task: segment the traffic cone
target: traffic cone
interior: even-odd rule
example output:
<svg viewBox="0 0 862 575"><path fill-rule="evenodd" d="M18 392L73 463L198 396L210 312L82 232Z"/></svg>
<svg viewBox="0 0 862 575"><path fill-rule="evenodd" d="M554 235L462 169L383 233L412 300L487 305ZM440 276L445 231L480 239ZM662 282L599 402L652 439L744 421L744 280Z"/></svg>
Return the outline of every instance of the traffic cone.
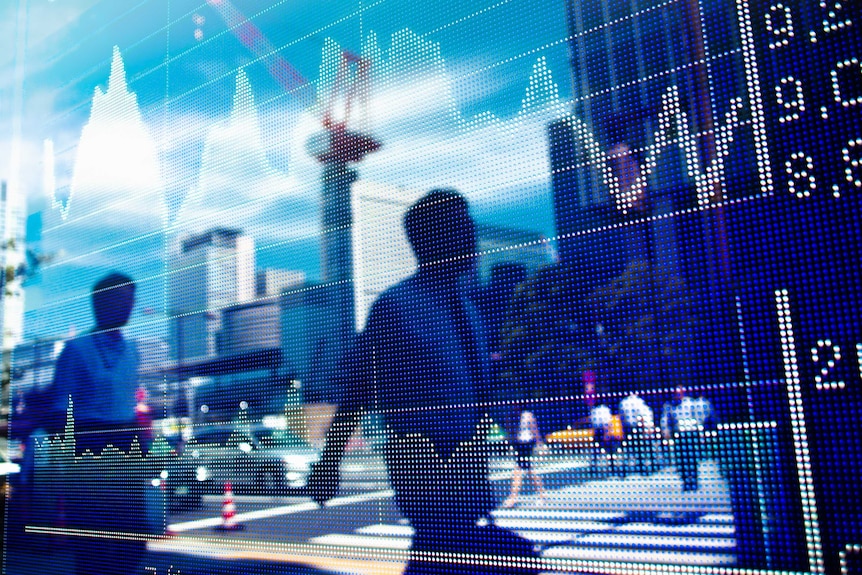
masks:
<svg viewBox="0 0 862 575"><path fill-rule="evenodd" d="M231 482L226 482L225 485L224 497L222 509L222 524L215 529L221 531L235 531L244 529L244 526L236 521L236 508L233 499L233 494Z"/></svg>

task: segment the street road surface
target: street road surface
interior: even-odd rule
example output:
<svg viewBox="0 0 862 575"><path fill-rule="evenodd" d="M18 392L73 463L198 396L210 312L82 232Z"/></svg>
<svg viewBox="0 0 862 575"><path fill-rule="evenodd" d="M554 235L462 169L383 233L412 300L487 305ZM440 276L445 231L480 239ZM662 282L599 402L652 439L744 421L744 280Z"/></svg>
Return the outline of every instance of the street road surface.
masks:
<svg viewBox="0 0 862 575"><path fill-rule="evenodd" d="M736 542L728 489L714 462L700 463L701 491L682 494L680 481L671 467L648 476L606 477L591 479L584 461L555 459L539 466L548 490L543 502L534 494L526 494L514 509L499 509L493 513L493 522L532 541L544 557L548 571L617 572L622 564L640 563L703 566L734 566ZM225 534L213 530L221 522L219 497L206 497L203 509L171 518L170 528L177 536L149 544L150 556L158 567L163 557L193 557L206 560L239 561L302 565L331 572L393 574L401 572L411 544L412 529L395 509L392 492L379 480L358 481L322 509L308 499L236 496L237 518L244 530ZM492 476L501 501L508 488L512 466L500 461ZM355 476L373 477L380 469L354 469Z"/></svg>

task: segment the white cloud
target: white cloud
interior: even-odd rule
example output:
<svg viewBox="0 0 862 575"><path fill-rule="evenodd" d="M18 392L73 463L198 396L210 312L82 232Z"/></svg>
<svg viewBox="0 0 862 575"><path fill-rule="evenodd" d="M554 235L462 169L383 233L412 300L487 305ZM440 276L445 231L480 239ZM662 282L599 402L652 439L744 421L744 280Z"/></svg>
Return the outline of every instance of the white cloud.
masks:
<svg viewBox="0 0 862 575"><path fill-rule="evenodd" d="M205 137L197 182L190 190L170 230L181 235L198 231L218 225L238 228L259 239L296 237L313 232L309 228L310 222L291 222L288 226L283 220L284 215L273 209L273 204L288 198L300 200L316 193L318 168L304 152L303 145L307 136L313 132L316 123L307 115L294 124L291 132L284 134L290 140L289 154L294 160L289 175L272 167L263 142L261 122L250 85L244 72L240 71L237 77L233 106L228 119L210 126Z"/></svg>
<svg viewBox="0 0 862 575"><path fill-rule="evenodd" d="M25 11L26 21L27 49L30 54L38 54L40 48L43 44L78 20L82 14L97 4L101 0L66 0L56 1L46 0L24 1L12 0L0 4L0 38L4 39L2 46L13 49L0 51L0 68L11 65L15 58L14 43L18 29L19 6Z"/></svg>
<svg viewBox="0 0 862 575"><path fill-rule="evenodd" d="M161 119L169 124L141 128L132 95L114 96L113 113L103 115L112 121L86 132L89 162L75 168L95 180L89 188L122 193L124 182L132 181L158 193L145 195L143 203L128 200L142 211L124 210L121 218L110 211L89 210L79 235L95 247L117 239L108 230L119 225L132 239L142 218L160 218L166 186L186 197L180 210L166 210L177 217L164 232L171 237L215 226L239 227L262 244L316 236L319 232L320 164L305 150L308 137L322 130L319 118L311 111L295 112L288 103L267 106L263 114L255 104L253 92L244 73L239 73L231 116L221 122L196 112ZM504 205L522 202L526 194L547 193L550 181L546 127L564 108L543 59L539 57L530 78L523 78L516 86L499 86L500 90L517 90L525 93L523 110L512 117L501 118L489 113L469 118L460 113L442 59L430 59L434 65L409 70L375 91L369 104L372 133L381 139L384 148L368 156L359 168L363 179L419 190L450 185L462 191L476 203ZM268 147L279 146L289 159L288 172L273 168ZM122 206L126 198L99 200L95 196L90 200ZM73 218L76 199L70 202ZM390 61L390 71L398 68Z"/></svg>
<svg viewBox="0 0 862 575"><path fill-rule="evenodd" d="M448 77L426 71L405 77L399 84L390 83L383 89L375 90L368 104L370 114L369 131L383 143L380 150L368 155L358 167L361 179L417 190L425 190L435 187L455 187L477 204L504 206L523 202L528 194L550 193L550 171L547 132L547 124L565 113L567 107L559 98L542 58L537 61L532 78L522 78L519 86L507 88L522 91L528 101L514 117L500 118L489 112L473 118L464 116L454 98ZM322 129L318 117L305 111L279 135L279 139L287 139L290 159L289 174L295 196L313 202L319 202L321 169L317 161L308 154L304 146L309 137ZM292 236L298 229L303 234L313 234L320 227L316 216L308 220L308 212L293 214L282 211L278 214L286 219L280 229L270 224L262 227L275 231L278 237ZM261 181L260 206L267 206L277 185ZM219 202L213 202L209 204L217 213ZM265 126L270 119L263 117L260 123Z"/></svg>
<svg viewBox="0 0 862 575"><path fill-rule="evenodd" d="M374 117L379 123L372 128L384 143L382 149L366 158L361 169L362 176L372 180L412 188L455 187L477 203L496 202L502 204L523 201L523 196L517 190L547 190L551 186L547 130L548 123L564 114L566 110L543 58L538 58L531 77L522 80L524 103L518 114L508 118L501 118L489 112L473 117L463 116L455 104L448 79L433 75L389 88L371 102L374 110L393 110L393 113L377 113ZM509 85L508 90L519 89Z"/></svg>

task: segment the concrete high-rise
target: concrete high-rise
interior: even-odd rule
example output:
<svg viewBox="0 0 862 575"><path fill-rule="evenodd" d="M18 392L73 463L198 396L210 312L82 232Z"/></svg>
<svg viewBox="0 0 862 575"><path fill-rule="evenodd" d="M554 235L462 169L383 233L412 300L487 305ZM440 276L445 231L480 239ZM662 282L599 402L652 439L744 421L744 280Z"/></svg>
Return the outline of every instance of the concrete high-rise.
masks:
<svg viewBox="0 0 862 575"><path fill-rule="evenodd" d="M352 263L354 316L356 330L363 329L371 306L379 295L389 287L412 274L416 268L416 262L403 227L403 217L410 205L420 198L420 193L393 186L362 180L353 185L351 195L353 225L351 229L353 252Z"/></svg>
<svg viewBox="0 0 862 575"><path fill-rule="evenodd" d="M267 268L269 269L261 269L256 272L256 288L258 297L273 296L277 296L286 290L300 286L306 282L306 272L299 270L275 269Z"/></svg>
<svg viewBox="0 0 862 575"><path fill-rule="evenodd" d="M204 232L184 237L179 240L172 255L172 267L169 285L169 304L172 317L172 339L175 358L184 361L213 358L217 353L216 335L220 329L222 308L251 300L256 296L255 254L254 240L238 230L225 228L215 228Z"/></svg>
<svg viewBox="0 0 862 575"><path fill-rule="evenodd" d="M381 148L381 142L369 135L350 126L352 120L362 122L360 116L367 118L367 97L370 90L370 60L342 49L336 59L330 60L329 64L337 63L335 79L322 119L323 131L310 137L306 145L307 152L322 164L322 211L321 257L322 279L334 293L332 303L337 322L334 345L339 350L344 350L355 332L356 314L351 284L353 264L351 188L359 176L354 166L367 155ZM343 97L345 116L335 120L333 105L338 97ZM355 117L351 119L351 110L355 111Z"/></svg>

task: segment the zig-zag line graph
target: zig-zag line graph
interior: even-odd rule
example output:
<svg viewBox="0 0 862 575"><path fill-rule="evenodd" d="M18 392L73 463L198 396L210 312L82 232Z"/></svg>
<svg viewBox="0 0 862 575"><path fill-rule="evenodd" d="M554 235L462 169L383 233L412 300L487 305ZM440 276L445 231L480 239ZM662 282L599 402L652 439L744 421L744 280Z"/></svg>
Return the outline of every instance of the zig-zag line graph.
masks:
<svg viewBox="0 0 862 575"><path fill-rule="evenodd" d="M662 106L658 116L658 127L646 149L648 153L645 160L639 167L636 179L627 190L622 187L619 176L613 168L611 158L585 122L572 115L566 119L576 137L587 151L588 163L600 172L603 182L621 213L626 214L630 211L639 197L646 191L649 179L656 168L660 154L673 146L678 147L684 154L688 176L695 181L698 205L705 206L715 197L719 188L724 183L726 157L734 140L734 131L740 124L739 112L743 107L742 98L735 98L730 101L730 109L725 115L724 121L716 131L716 153L704 170L699 160L699 145L696 135L692 132L687 113L681 109L678 86L670 86L662 97ZM670 132L675 129L677 136L671 137Z"/></svg>
<svg viewBox="0 0 862 575"><path fill-rule="evenodd" d="M717 152L706 167L700 165L697 136L693 133L687 113L681 109L678 87L670 86L662 97L662 108L658 118L659 124L636 182L627 190L622 190L607 153L587 123L573 115L568 117L577 137L589 152L590 162L599 173L617 208L625 214L629 211L638 195L642 194L663 150L676 146L685 154L687 172L696 184L698 204L705 205L713 198L724 177L724 162L740 123L739 112L744 106L741 98L733 98L723 123L717 130ZM468 131L488 126L508 129L512 120L516 121L539 109L553 109L562 116L569 104L561 99L545 56L539 56L534 64L520 109L514 118L505 120L490 112L484 112L472 117L465 116L458 108L439 45L407 30L394 33L388 55L381 50L375 34L370 32L363 46L363 53L377 61L375 74L383 85L393 82L397 75L405 72L404 63L411 60L430 62L431 75L445 99L450 121L460 130ZM56 193L52 143L46 142L44 150L44 185L55 209L59 210L64 222L77 210L75 197L85 192L79 176L82 151L92 146L88 132L96 131L98 123L125 118L135 123L140 114L134 94L127 88L121 53L115 48L108 91L96 90L91 117L82 135L69 196L64 203ZM240 70L237 76L237 90L231 115L232 121L241 116L259 133L261 129L252 93L244 72ZM328 38L323 47L318 89L323 90L333 76L341 46ZM162 182L154 176L157 170L151 170L161 210L166 213L178 209L167 205ZM220 126L210 128L203 154L210 150ZM153 138L142 137L140 147L155 151L157 147ZM251 153L265 162L266 151L262 146ZM197 181L204 181L207 176L202 168ZM142 121L135 131L146 134ZM276 172L274 168L266 166L265 173ZM678 134L674 139L669 134L674 128ZM260 142L245 143L256 148ZM114 202L108 202L106 209L110 209ZM79 213L82 218L91 214Z"/></svg>
<svg viewBox="0 0 862 575"><path fill-rule="evenodd" d="M135 93L128 89L123 61L119 48L115 47L107 91L96 87L90 117L84 128L76 151L68 197L62 197L58 192L55 159L57 152L51 139L46 139L43 146L43 189L63 222L91 216L93 212L81 211L81 197L93 194L89 188L103 187L98 180L101 175L95 160L99 155L94 149L105 145L95 136L108 132L115 122L128 123L132 131L139 136L139 147L147 157L156 155L158 146L143 122ZM507 121L488 111L469 118L460 112L437 44L426 40L408 30L393 34L393 46L389 52L394 55L409 47L422 52L434 62L434 80L444 94L451 122L461 131L492 125L505 129ZM276 173L275 169L266 164L266 150L260 142L261 127L253 93L244 70L237 71L235 96L227 125L215 123L208 131L202 156L210 155L229 126L244 122L258 137L238 143L246 147L264 173ZM517 119L536 109L550 107L563 110L565 105L544 57L539 57L533 67ZM325 89L327 78L333 77L341 47L329 38L323 47L320 71L320 89ZM390 79L388 63L398 64L395 57L387 58L377 45L376 35L372 31L363 50L380 58L381 70L378 74L384 82ZM171 210L163 196L163 185L158 173L165 171L163 166L144 175L154 183L149 191L158 194L159 209L166 212ZM129 198L99 201L100 210L119 209ZM206 168L202 168L197 181L207 180ZM114 143L121 152L124 144L118 141Z"/></svg>
<svg viewBox="0 0 862 575"><path fill-rule="evenodd" d="M135 229L121 230L117 237L104 236L98 249L69 255L78 259L111 252L115 247L144 245L139 239L154 235L178 233L206 225L227 212L239 226L249 219L248 232L264 232L276 224L266 212L267 202L287 193L314 197L316 180L293 181L269 162L267 145L261 135L272 131L260 113L251 84L243 69L237 72L233 104L227 120L206 127L200 169L182 178L184 189L179 200L166 195L164 175L169 169L158 162L161 144L153 138L144 122L135 94L126 80L122 54L115 48L107 90L97 89L93 99L93 111L80 140L69 196L64 202L56 190L52 143L45 143L43 181L53 200L53 217L46 221L46 236L74 224L69 230L87 228L88 220L123 210L124 202L133 202L129 197L105 194L107 186L85 186L85 172L98 172L95 149L100 145L91 135L110 132L110 123L119 118L132 125L144 157L157 157L143 173L153 183L143 195L150 199L140 202L153 213L133 224L149 221L145 230ZM489 138L516 133L528 122L543 122L564 117L573 128L573 136L587 149L589 162L618 211L627 213L654 179L664 153L680 151L688 177L696 184L698 206L709 207L725 180L725 160L750 119L741 120L745 104L742 97L731 98L728 111L715 130L716 153L704 163L700 149L704 134L695 132L689 115L680 103L680 90L675 83L667 87L661 97L661 109L634 184L627 189L613 167L613 157L587 120L568 113L571 102L562 97L545 55L539 55L533 64L517 112L505 118L489 111L471 115L461 111L454 84L474 71L458 76L448 69L439 44L406 28L391 35L388 48L382 49L375 33L370 31L362 44L362 53L375 62L373 85L388 88L400 82L407 99L425 83L431 85L437 104L437 116L428 123L433 130L442 126L457 136L481 133ZM322 49L319 76L313 87L322 91L333 77L341 47L335 40L327 39ZM433 154L433 142L403 138L396 144L411 155ZM533 186L534 182L513 173L507 187ZM372 93L368 103L372 113L379 93ZM308 237L325 232L306 225ZM95 187L101 199L85 199ZM242 190L250 188L260 193L243 195ZM297 157L291 156L289 170L293 171ZM551 172L547 171L545 187L549 190ZM534 50L527 50L515 58L528 57ZM123 155L122 142L116 143L117 153ZM155 277L151 269L140 277ZM710 62L726 55L708 56ZM284 140L294 139L292 134L284 133ZM52 265L64 265L68 257ZM482 193L493 192L483 185ZM644 79L654 83L662 78ZM88 202L94 209L84 209Z"/></svg>

